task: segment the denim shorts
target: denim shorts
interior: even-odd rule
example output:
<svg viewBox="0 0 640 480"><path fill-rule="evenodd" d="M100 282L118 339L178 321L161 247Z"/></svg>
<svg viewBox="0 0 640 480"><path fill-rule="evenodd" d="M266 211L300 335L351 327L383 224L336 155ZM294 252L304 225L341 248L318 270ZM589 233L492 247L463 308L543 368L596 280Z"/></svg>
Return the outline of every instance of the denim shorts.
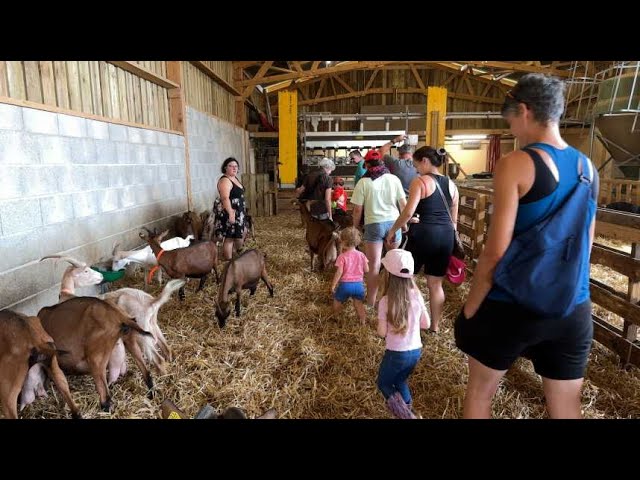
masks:
<svg viewBox="0 0 640 480"><path fill-rule="evenodd" d="M338 302L343 303L350 298L362 301L365 299L365 289L364 285L362 281L355 282L340 282L334 293L334 297Z"/></svg>
<svg viewBox="0 0 640 480"><path fill-rule="evenodd" d="M367 242L376 243L380 243L384 241L395 221L384 222L367 224L364 227L364 233L363 240ZM395 236L395 242L400 242L402 238L401 229L397 229Z"/></svg>

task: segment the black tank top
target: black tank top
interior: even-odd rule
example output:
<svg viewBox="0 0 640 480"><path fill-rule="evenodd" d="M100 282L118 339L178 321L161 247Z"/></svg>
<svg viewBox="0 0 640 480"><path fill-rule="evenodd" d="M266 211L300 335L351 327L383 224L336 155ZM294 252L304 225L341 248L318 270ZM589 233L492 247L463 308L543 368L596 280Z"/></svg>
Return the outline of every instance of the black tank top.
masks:
<svg viewBox="0 0 640 480"><path fill-rule="evenodd" d="M439 184L447 203L446 207L436 187L432 194L420 200L415 210L415 214L419 214L421 224L441 225L451 225L451 220L448 211L452 203L452 199L449 190L449 177L441 175L434 175L430 177ZM420 181L424 182L426 188L425 176L421 176Z"/></svg>
<svg viewBox="0 0 640 480"><path fill-rule="evenodd" d="M227 178L232 184L232 188L229 195L230 200L235 199L240 199L242 196L244 192L244 188L243 187L239 187L230 179L226 175L222 178Z"/></svg>

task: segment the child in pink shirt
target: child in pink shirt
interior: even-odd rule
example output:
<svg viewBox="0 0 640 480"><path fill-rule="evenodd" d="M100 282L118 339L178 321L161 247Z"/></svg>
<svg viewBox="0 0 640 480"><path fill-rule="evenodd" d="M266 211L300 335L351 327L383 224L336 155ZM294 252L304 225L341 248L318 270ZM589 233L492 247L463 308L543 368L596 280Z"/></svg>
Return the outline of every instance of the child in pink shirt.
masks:
<svg viewBox="0 0 640 480"><path fill-rule="evenodd" d="M411 406L412 399L407 380L420 359L422 347L420 329L429 329L430 321L423 298L413 280L414 262L411 252L399 249L391 249L381 261L387 272L388 276L383 295L378 305L378 334L386 340L386 350L379 369L378 386L387 401L388 407L397 418L416 418Z"/></svg>
<svg viewBox="0 0 640 480"><path fill-rule="evenodd" d="M364 276L369 270L367 257L361 252L355 249L361 242L361 233L355 228L351 227L343 230L340 235L342 252L338 257L335 264L337 268L332 284L331 288L334 298L333 308L336 313L340 312L344 302L352 297L354 302L354 307L361 322L365 325L366 319L366 315L363 303L365 296L365 289L363 281Z"/></svg>

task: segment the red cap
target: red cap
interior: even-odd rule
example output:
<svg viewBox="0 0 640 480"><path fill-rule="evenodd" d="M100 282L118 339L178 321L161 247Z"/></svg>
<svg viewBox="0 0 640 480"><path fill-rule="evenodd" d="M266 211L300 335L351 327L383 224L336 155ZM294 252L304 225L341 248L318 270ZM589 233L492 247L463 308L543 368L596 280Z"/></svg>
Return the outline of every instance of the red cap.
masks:
<svg viewBox="0 0 640 480"><path fill-rule="evenodd" d="M369 150L365 156L365 161L376 160L380 160L381 157L379 152L376 150Z"/></svg>

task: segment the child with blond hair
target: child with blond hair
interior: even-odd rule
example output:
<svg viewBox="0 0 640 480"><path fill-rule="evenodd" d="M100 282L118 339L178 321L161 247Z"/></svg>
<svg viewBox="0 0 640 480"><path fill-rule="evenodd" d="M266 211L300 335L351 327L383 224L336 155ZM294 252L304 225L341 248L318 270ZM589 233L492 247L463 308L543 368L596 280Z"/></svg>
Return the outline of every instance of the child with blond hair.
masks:
<svg viewBox="0 0 640 480"><path fill-rule="evenodd" d="M339 313L342 309L343 305L349 298L353 299L355 309L362 324L366 324L366 315L363 302L365 298L364 275L369 271L368 260L364 254L356 249L362 240L360 232L355 227L350 227L341 231L340 236L342 253L337 258L335 263L336 269L331 288L334 300L333 305L334 312Z"/></svg>
<svg viewBox="0 0 640 480"><path fill-rule="evenodd" d="M386 350L380 365L377 385L387 401L387 405L392 414L398 418L416 418L412 405L412 398L407 381L420 359L422 348L420 329L427 329L430 325L430 318L427 312L424 300L413 279L414 259L410 252L400 249L391 249L381 261L387 273L383 296L378 303L378 320L377 333L386 340Z"/></svg>

